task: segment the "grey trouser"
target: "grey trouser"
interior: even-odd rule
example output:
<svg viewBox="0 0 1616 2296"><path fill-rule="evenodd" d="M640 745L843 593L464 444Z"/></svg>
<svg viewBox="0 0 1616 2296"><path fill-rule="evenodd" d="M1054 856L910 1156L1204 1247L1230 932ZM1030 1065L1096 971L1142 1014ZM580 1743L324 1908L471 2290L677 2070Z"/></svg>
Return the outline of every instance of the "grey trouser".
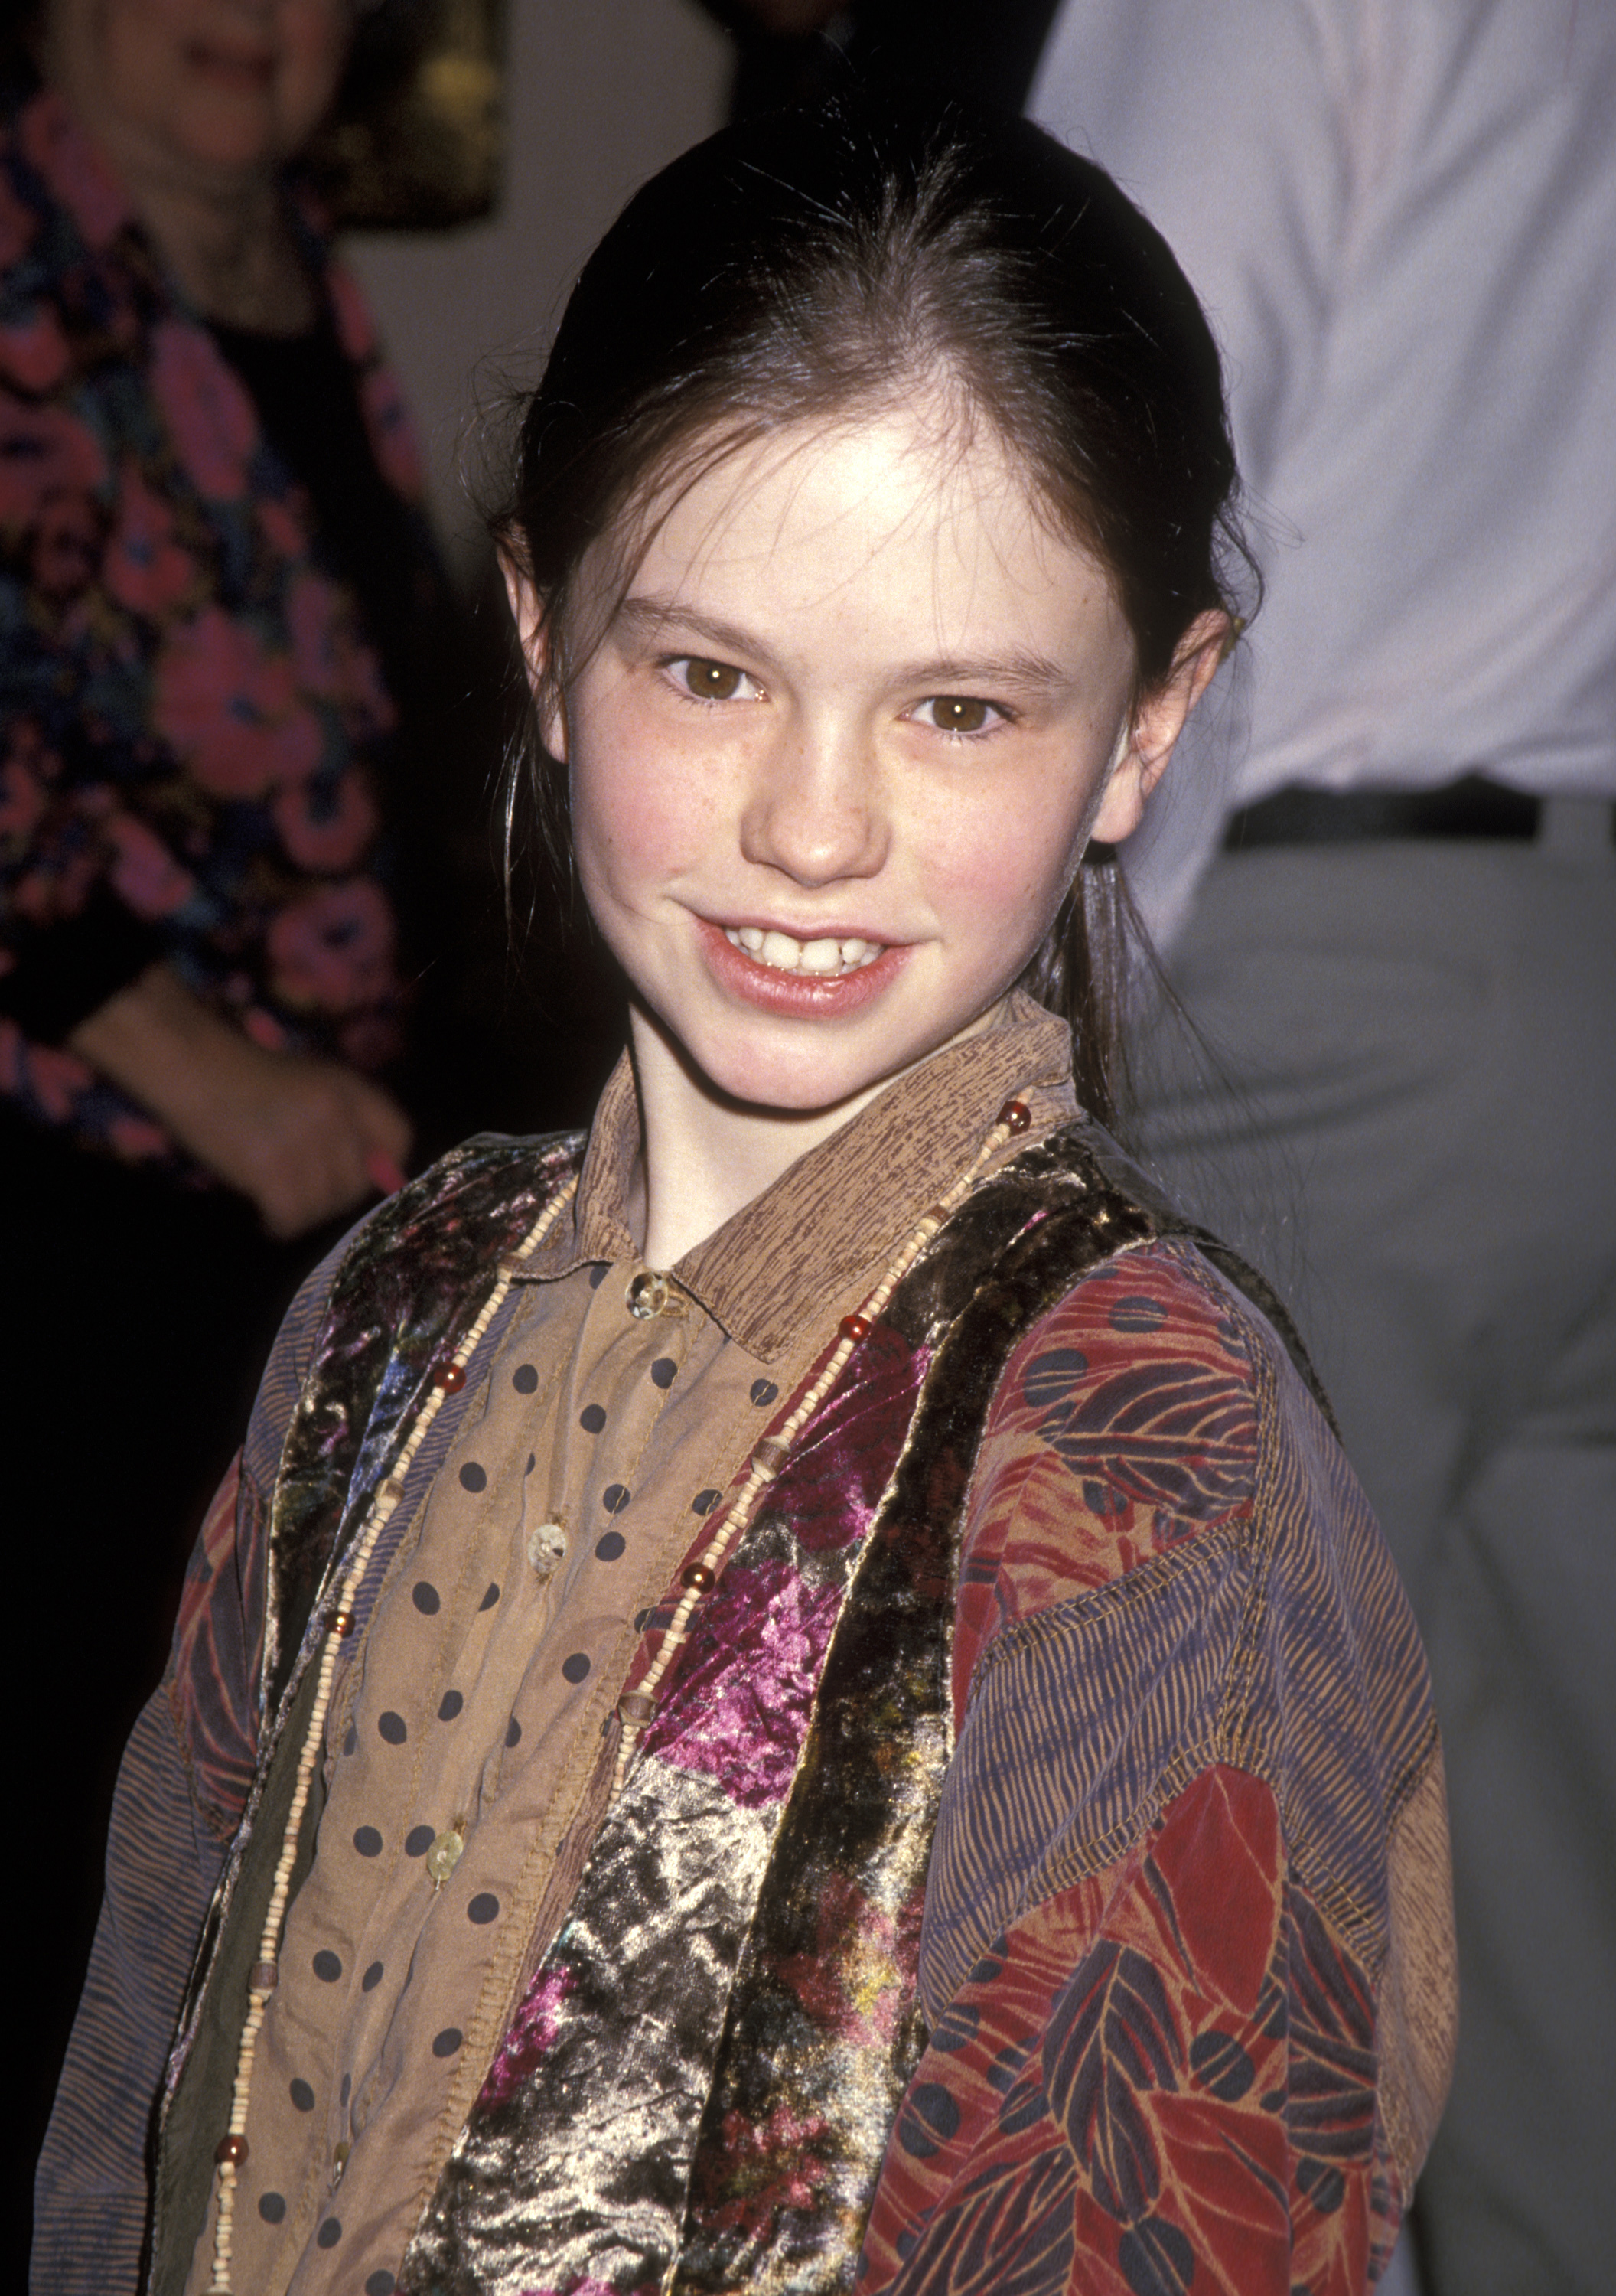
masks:
<svg viewBox="0 0 1616 2296"><path fill-rule="evenodd" d="M1433 2296L1608 2296L1616 2286L1616 854L1591 840L1579 854L1539 845L1416 842L1271 849L1216 862L1170 972L1224 1074L1211 1084L1179 1031L1163 1023L1147 1034L1141 1138L1172 1193L1266 1268L1294 1307L1414 1601L1426 1641L1446 1747L1460 1951L1461 2031L1453 2093L1420 2193L1421 2246Z"/></svg>

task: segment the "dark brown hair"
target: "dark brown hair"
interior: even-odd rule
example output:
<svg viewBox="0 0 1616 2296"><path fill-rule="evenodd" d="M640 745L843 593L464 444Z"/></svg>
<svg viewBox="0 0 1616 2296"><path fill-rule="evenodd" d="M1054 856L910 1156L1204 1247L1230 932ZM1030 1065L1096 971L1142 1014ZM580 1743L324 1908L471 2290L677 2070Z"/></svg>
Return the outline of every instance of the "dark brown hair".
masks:
<svg viewBox="0 0 1616 2296"><path fill-rule="evenodd" d="M1248 562L1230 516L1236 478L1217 351L1197 302L1163 239L1103 172L1028 123L953 107L925 117L853 94L820 108L746 120L687 152L638 193L590 258L569 300L543 379L524 412L510 500L493 523L499 546L533 585L551 642L549 672L558 699L592 636L571 627L577 568L592 543L613 537L629 565L651 505L747 443L784 427L889 407L942 381L971 420L987 420L1024 463L1049 515L1107 568L1136 645L1136 699L1159 686L1196 616L1230 604L1225 568ZM1084 868L1025 981L1071 1021L1080 1095L1102 1119L1114 1114L1127 928L1125 890L1111 865ZM569 859L564 775L530 742L539 818L556 858Z"/></svg>

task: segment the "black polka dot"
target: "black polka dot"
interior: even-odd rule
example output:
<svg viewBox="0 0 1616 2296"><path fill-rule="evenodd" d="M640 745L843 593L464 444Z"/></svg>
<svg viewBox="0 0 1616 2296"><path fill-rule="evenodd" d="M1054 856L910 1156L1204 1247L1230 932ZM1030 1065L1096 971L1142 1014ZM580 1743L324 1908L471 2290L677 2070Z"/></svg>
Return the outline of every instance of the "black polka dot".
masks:
<svg viewBox="0 0 1616 2296"><path fill-rule="evenodd" d="M367 1993L375 1988L384 1974L384 1964L379 1960L372 1963L364 1972L361 1980L362 1991Z"/></svg>
<svg viewBox="0 0 1616 2296"><path fill-rule="evenodd" d="M517 1718L512 1714L509 1721L504 1742L506 1748L513 1748L519 1742L522 1734L521 1726Z"/></svg>
<svg viewBox="0 0 1616 2296"><path fill-rule="evenodd" d="M404 1718L392 1710L386 1710L378 1718L378 1730L384 1741L394 1745L404 1743L407 1736L407 1729Z"/></svg>
<svg viewBox="0 0 1616 2296"><path fill-rule="evenodd" d="M678 1366L674 1359L664 1357L654 1360L650 1365L649 1375L653 1382L658 1389L665 1390L670 1387L677 1373Z"/></svg>
<svg viewBox="0 0 1616 2296"><path fill-rule="evenodd" d="M266 2191L260 2195L257 2205L260 2217L267 2224L279 2224L286 2218L287 2203L283 2195L277 2192Z"/></svg>
<svg viewBox="0 0 1616 2296"><path fill-rule="evenodd" d="M405 1837L404 1845L405 1854L412 1857L422 1857L430 1847L435 1836L432 1827L423 1824L412 1828Z"/></svg>
<svg viewBox="0 0 1616 2296"><path fill-rule="evenodd" d="M358 1736L356 1726L350 1720L342 1742L343 1754L351 1756L357 1751Z"/></svg>
<svg viewBox="0 0 1616 2296"><path fill-rule="evenodd" d="M311 2085L302 2078L294 2078L290 2084L290 2101L297 2111L306 2113L313 2111L315 2102L314 2093Z"/></svg>
<svg viewBox="0 0 1616 2296"><path fill-rule="evenodd" d="M328 2217L321 2225L316 2234L316 2246L323 2251L332 2249L339 2243L342 2236L342 2226L340 2221L333 2217Z"/></svg>
<svg viewBox="0 0 1616 2296"><path fill-rule="evenodd" d="M535 1392L538 1385L538 1374L535 1366L530 1364L523 1364L516 1368L512 1375L512 1384L517 1392L526 1395Z"/></svg>
<svg viewBox="0 0 1616 2296"><path fill-rule="evenodd" d="M498 1602L501 1591L497 1582L491 1581L479 1605L479 1611L490 1609Z"/></svg>
<svg viewBox="0 0 1616 2296"><path fill-rule="evenodd" d="M482 1892L471 1898L467 1908L468 1917L475 1925L486 1925L492 1923L499 1914L499 1899L490 1892Z"/></svg>
<svg viewBox="0 0 1616 2296"><path fill-rule="evenodd" d="M592 1268L588 1281L592 1290L598 1289L606 1277L609 1270L608 1265L601 1264Z"/></svg>
<svg viewBox="0 0 1616 2296"><path fill-rule="evenodd" d="M563 1661L561 1670L564 1677L568 1683L575 1685L584 1681L591 1670L591 1661L586 1653L575 1652Z"/></svg>
<svg viewBox="0 0 1616 2296"><path fill-rule="evenodd" d="M597 1557L605 1562L611 1562L620 1558L625 1549L625 1541L622 1535L614 1531L605 1534L597 1544L595 1551Z"/></svg>
<svg viewBox="0 0 1616 2296"><path fill-rule="evenodd" d="M393 2296L396 2285L395 2276L388 2270L382 2268L371 2273L363 2283L364 2296Z"/></svg>
<svg viewBox="0 0 1616 2296"><path fill-rule="evenodd" d="M343 1965L339 1956L330 1949L322 1949L314 1954L312 1965L316 1977L323 1982L336 1982L343 1974Z"/></svg>
<svg viewBox="0 0 1616 2296"><path fill-rule="evenodd" d="M342 2078L339 2088L339 2106L346 2108L349 2101L352 2087L351 2074L346 2072Z"/></svg>
<svg viewBox="0 0 1616 2296"><path fill-rule="evenodd" d="M607 1415L603 1407L594 1403L585 1406L581 1413L579 1423L584 1431L593 1434L602 1431L607 1423Z"/></svg>
<svg viewBox="0 0 1616 2296"><path fill-rule="evenodd" d="M443 1721L450 1721L457 1718L462 1710L464 1702L462 1694L458 1690L451 1689L445 1693L437 1710L437 1718Z"/></svg>
<svg viewBox="0 0 1616 2296"><path fill-rule="evenodd" d="M446 2027L436 2035L431 2045L433 2055L441 2059L447 2058L456 2053L463 2044L463 2035L460 2029Z"/></svg>
<svg viewBox="0 0 1616 2296"><path fill-rule="evenodd" d="M378 1856L383 1848L383 1838L379 1830L370 1825L362 1825L355 1830L353 1837L354 1846L361 1856L370 1858Z"/></svg>
<svg viewBox="0 0 1616 2296"><path fill-rule="evenodd" d="M760 1406L766 1406L778 1398L779 1390L778 1385L765 1379L759 1379L752 1383L749 1391L750 1398L754 1405Z"/></svg>
<svg viewBox="0 0 1616 2296"><path fill-rule="evenodd" d="M437 1589L428 1581L417 1581L412 1591L412 1600L418 1611L425 1616L435 1616L442 1607Z"/></svg>
<svg viewBox="0 0 1616 2296"><path fill-rule="evenodd" d="M717 1488L708 1488L698 1493L692 1503L692 1512L703 1516L710 1513L719 1504L722 1495Z"/></svg>
<svg viewBox="0 0 1616 2296"><path fill-rule="evenodd" d="M459 1472L459 1480L462 1488L470 1493L479 1493L485 1490L487 1485L487 1476L485 1468L477 1462L469 1461L461 1465Z"/></svg>
<svg viewBox="0 0 1616 2296"><path fill-rule="evenodd" d="M627 1487L615 1483L608 1486L602 1494L602 1504L608 1513L615 1515L621 1513L630 1503L631 1494Z"/></svg>

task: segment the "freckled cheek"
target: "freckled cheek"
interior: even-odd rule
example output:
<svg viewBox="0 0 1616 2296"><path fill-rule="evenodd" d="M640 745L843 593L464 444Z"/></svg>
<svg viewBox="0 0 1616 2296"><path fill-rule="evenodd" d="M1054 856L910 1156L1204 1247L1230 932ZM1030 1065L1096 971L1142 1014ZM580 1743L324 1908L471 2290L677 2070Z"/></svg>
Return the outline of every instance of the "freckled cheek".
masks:
<svg viewBox="0 0 1616 2296"><path fill-rule="evenodd" d="M686 879L712 849L720 832L722 809L714 792L688 760L668 748L652 753L629 742L616 750L608 739L575 749L572 789L574 832L580 868L586 888L597 888L633 906L669 882Z"/></svg>
<svg viewBox="0 0 1616 2296"><path fill-rule="evenodd" d="M980 941L994 947L1016 940L1036 948L1065 890L1075 826L1065 808L1042 806L1018 794L1012 794L943 825L944 831L917 843L916 857L926 898L954 939Z"/></svg>

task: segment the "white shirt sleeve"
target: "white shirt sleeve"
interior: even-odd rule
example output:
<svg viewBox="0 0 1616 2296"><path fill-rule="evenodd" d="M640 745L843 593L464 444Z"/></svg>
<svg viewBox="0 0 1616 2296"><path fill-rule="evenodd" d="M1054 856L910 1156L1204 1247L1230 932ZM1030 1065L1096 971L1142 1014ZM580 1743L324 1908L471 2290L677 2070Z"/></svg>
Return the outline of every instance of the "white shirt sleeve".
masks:
<svg viewBox="0 0 1616 2296"><path fill-rule="evenodd" d="M1224 354L1233 430L1268 598L1249 638L1249 665L1188 737L1129 865L1154 926L1171 933L1229 808L1285 783L1430 785L1479 769L1536 791L1616 791L1616 10L1568 0L1065 0L1032 94L1032 115L1106 167L1162 228L1202 299Z"/></svg>

